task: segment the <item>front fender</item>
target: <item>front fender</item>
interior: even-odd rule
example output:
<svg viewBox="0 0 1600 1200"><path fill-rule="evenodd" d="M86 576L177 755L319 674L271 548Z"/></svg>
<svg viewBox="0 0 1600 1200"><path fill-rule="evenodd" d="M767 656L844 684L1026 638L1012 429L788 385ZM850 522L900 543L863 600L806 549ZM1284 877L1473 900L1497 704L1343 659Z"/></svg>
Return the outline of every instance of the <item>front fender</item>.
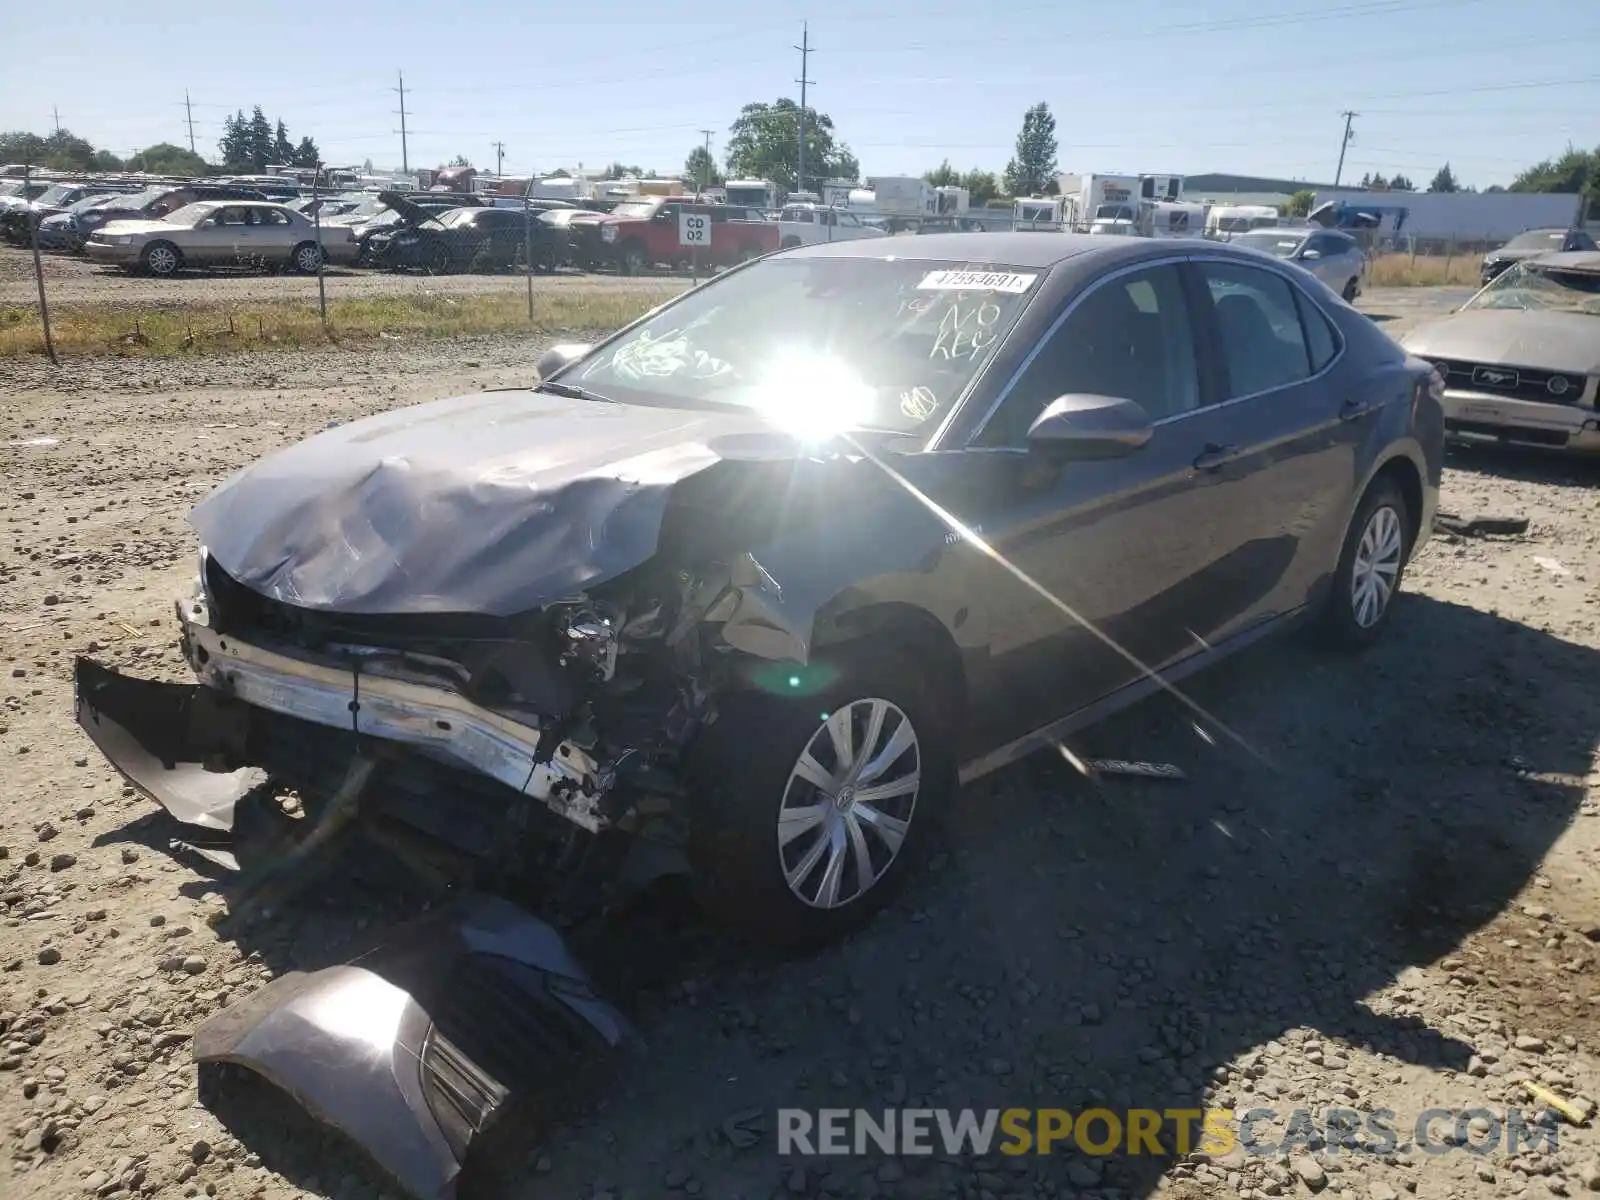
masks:
<svg viewBox="0 0 1600 1200"><path fill-rule="evenodd" d="M194 1057L198 1063L234 1063L257 1073L276 1085L319 1120L349 1136L407 1192L420 1200L452 1200L470 1145L518 1100L566 1084L586 1058L636 1040L624 1016L596 995L555 930L504 900L471 894L457 903L399 929L384 946L352 963L282 976L204 1023L195 1034Z"/></svg>

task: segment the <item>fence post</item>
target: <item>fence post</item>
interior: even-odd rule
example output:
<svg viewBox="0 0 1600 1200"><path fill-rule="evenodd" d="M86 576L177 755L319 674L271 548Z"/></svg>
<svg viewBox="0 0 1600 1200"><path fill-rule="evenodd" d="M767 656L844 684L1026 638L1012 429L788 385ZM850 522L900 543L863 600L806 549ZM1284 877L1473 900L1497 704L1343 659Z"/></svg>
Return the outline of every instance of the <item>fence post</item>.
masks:
<svg viewBox="0 0 1600 1200"><path fill-rule="evenodd" d="M1453 232L1448 236L1446 261L1443 279L1443 284L1449 285L1453 260L1456 249L1456 239Z"/></svg>
<svg viewBox="0 0 1600 1200"><path fill-rule="evenodd" d="M530 166L528 182L525 189L524 202L525 268L528 318L530 326L534 323L533 246L531 194L536 174Z"/></svg>
<svg viewBox="0 0 1600 1200"><path fill-rule="evenodd" d="M53 343L41 258L38 242L38 216L31 199L27 199L27 219L30 235L31 248L40 306L45 347L52 364L59 366L59 362ZM31 176L31 165L25 163L23 179L25 197L27 194Z"/></svg>
<svg viewBox="0 0 1600 1200"><path fill-rule="evenodd" d="M318 250L317 261L317 275L320 318L325 334L331 336L328 326L325 289L324 266L325 253L321 237L319 183L323 165L318 163L315 170L312 189L313 193L313 215L315 235Z"/></svg>

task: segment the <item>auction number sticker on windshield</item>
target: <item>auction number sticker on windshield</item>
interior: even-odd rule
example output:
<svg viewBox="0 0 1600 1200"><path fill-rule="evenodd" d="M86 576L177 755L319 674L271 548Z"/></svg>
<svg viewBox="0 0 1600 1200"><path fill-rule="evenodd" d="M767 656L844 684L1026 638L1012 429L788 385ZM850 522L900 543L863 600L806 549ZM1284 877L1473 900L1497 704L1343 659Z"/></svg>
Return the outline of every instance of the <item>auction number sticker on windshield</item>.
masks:
<svg viewBox="0 0 1600 1200"><path fill-rule="evenodd" d="M917 285L918 290L982 290L1013 294L1025 293L1037 281L1037 274L959 270L939 270L930 272Z"/></svg>

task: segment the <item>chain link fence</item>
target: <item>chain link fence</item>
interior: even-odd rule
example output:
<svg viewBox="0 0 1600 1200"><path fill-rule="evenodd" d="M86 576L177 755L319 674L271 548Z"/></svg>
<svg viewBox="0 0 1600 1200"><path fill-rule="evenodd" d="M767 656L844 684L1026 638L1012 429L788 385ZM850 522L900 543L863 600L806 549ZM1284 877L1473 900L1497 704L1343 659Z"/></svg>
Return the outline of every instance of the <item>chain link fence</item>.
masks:
<svg viewBox="0 0 1600 1200"><path fill-rule="evenodd" d="M72 176L25 167L0 182L0 237L13 251L0 278L0 352L58 355L86 352L181 352L212 343L283 345L541 329L596 330L622 325L651 305L649 291L605 297L598 286L541 287L540 280L588 273L603 264L576 263L567 221L545 219L574 206L524 195L400 191L354 192L328 183L336 169L306 170L304 179L259 177L207 180Z"/></svg>

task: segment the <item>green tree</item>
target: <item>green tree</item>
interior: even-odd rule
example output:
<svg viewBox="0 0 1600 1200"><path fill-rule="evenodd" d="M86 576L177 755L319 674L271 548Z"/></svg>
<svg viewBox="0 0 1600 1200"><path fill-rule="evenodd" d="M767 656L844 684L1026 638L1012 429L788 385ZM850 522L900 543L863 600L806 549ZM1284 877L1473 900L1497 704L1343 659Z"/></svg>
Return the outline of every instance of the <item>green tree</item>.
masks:
<svg viewBox="0 0 1600 1200"><path fill-rule="evenodd" d="M445 167L452 168L465 168L474 166L468 158L463 155L457 154Z"/></svg>
<svg viewBox="0 0 1600 1200"><path fill-rule="evenodd" d="M1586 219L1600 219L1600 146L1592 151L1581 151L1570 146L1558 159L1541 161L1519 174L1509 187L1512 192L1563 192L1582 193L1586 199Z"/></svg>
<svg viewBox="0 0 1600 1200"><path fill-rule="evenodd" d="M744 105L730 129L726 158L729 176L771 180L783 191L799 190L798 171L800 108L792 99L780 98L770 104L758 102ZM804 120L808 181L830 177L858 179L860 170L857 159L842 142L836 142L834 124L828 115L808 106Z"/></svg>
<svg viewBox="0 0 1600 1200"><path fill-rule="evenodd" d="M635 165L629 166L618 161L610 164L599 178L603 180L615 180L630 176L638 178L645 177L643 169Z"/></svg>
<svg viewBox="0 0 1600 1200"><path fill-rule="evenodd" d="M974 168L961 177L960 184L968 190L971 204L975 206L984 206L1000 195L1000 185L994 173Z"/></svg>
<svg viewBox="0 0 1600 1200"><path fill-rule="evenodd" d="M270 162L275 164L288 165L293 163L295 152L294 144L290 141L286 127L281 119L276 122L273 139Z"/></svg>
<svg viewBox="0 0 1600 1200"><path fill-rule="evenodd" d="M1399 191L1413 192L1416 190L1415 186L1409 178L1401 174L1397 174L1390 180L1389 184L1390 190Z"/></svg>
<svg viewBox="0 0 1600 1200"><path fill-rule="evenodd" d="M1427 189L1431 193L1453 193L1462 190L1447 161L1434 176Z"/></svg>
<svg viewBox="0 0 1600 1200"><path fill-rule="evenodd" d="M126 169L124 161L116 155L107 150L99 150L94 153L90 165L92 170L108 172L120 172Z"/></svg>
<svg viewBox="0 0 1600 1200"><path fill-rule="evenodd" d="M292 154L291 161L297 166L314 168L320 165L321 161L320 151L313 139L309 137L303 137Z"/></svg>
<svg viewBox="0 0 1600 1200"><path fill-rule="evenodd" d="M97 151L88 141L62 129L46 137L23 131L0 134L0 162L17 163L58 170L122 170L121 160L107 151Z"/></svg>
<svg viewBox="0 0 1600 1200"><path fill-rule="evenodd" d="M937 187L962 185L962 178L960 174L951 164L949 160L945 158L938 167L924 173L923 179L931 185Z"/></svg>
<svg viewBox="0 0 1600 1200"><path fill-rule="evenodd" d="M725 179L718 168L714 157L704 145L694 147L686 158L684 166L684 179L699 188L721 186Z"/></svg>
<svg viewBox="0 0 1600 1200"><path fill-rule="evenodd" d="M1308 189L1301 189L1292 193L1285 208L1285 215L1292 217L1303 218L1309 215L1315 199L1315 191Z"/></svg>
<svg viewBox="0 0 1600 1200"><path fill-rule="evenodd" d="M128 161L127 166L129 170L154 174L193 177L207 174L207 164L199 155L185 148L169 143L158 143L135 153Z"/></svg>
<svg viewBox="0 0 1600 1200"><path fill-rule="evenodd" d="M255 106L248 125L249 162L255 171L264 172L267 165L274 160L274 129L272 123L265 116L260 106Z"/></svg>
<svg viewBox="0 0 1600 1200"><path fill-rule="evenodd" d="M1046 103L1041 102L1027 109L1016 142L1015 156L1005 168L1005 185L1008 192L1015 196L1035 195L1054 190L1058 168L1058 148L1055 119Z"/></svg>

